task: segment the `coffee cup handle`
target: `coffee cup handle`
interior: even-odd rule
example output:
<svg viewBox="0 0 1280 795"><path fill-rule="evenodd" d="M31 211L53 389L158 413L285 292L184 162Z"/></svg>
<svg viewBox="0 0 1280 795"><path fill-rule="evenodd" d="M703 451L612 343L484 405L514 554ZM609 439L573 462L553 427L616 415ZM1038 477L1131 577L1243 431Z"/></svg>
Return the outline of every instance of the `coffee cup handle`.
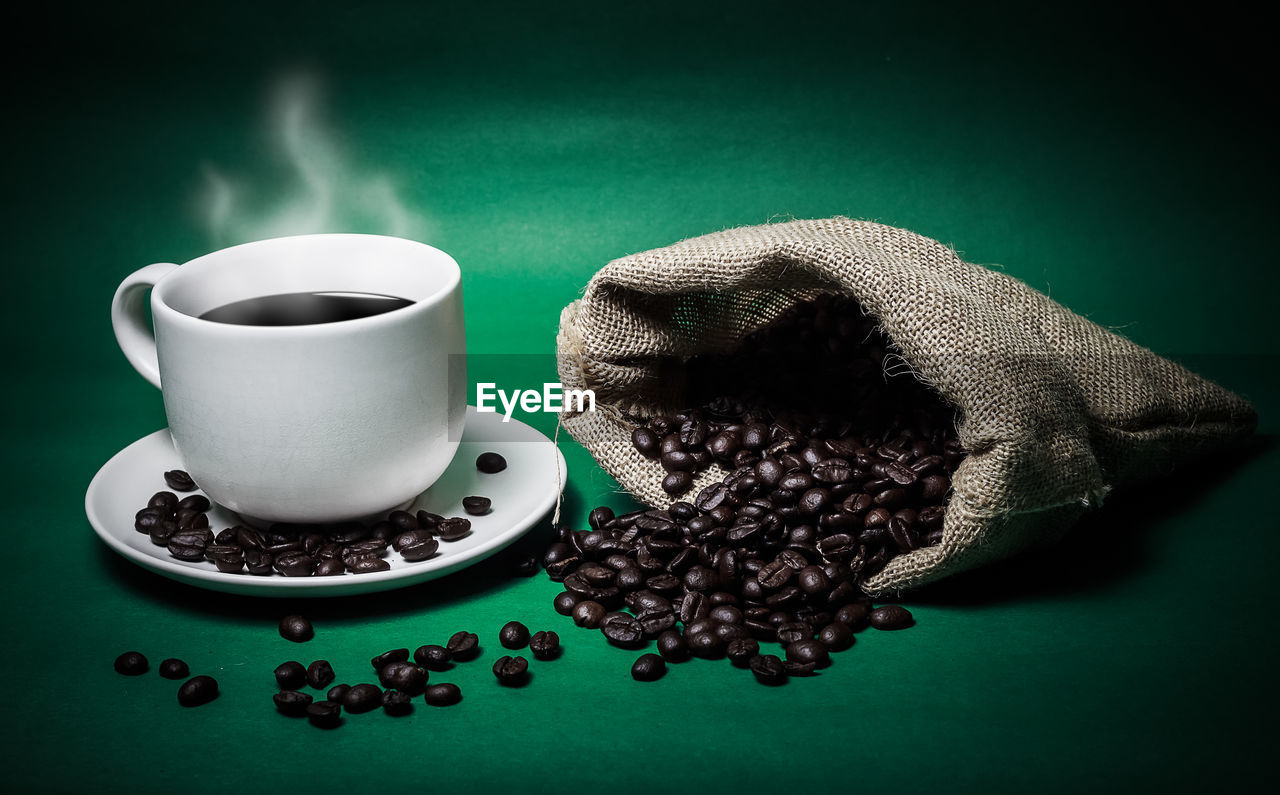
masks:
<svg viewBox="0 0 1280 795"><path fill-rule="evenodd" d="M113 298L111 310L112 325L119 345L128 360L143 377L158 388L161 386L155 337L146 317L144 300L147 293L162 277L178 266L172 263L157 263L139 269L124 280L117 289Z"/></svg>

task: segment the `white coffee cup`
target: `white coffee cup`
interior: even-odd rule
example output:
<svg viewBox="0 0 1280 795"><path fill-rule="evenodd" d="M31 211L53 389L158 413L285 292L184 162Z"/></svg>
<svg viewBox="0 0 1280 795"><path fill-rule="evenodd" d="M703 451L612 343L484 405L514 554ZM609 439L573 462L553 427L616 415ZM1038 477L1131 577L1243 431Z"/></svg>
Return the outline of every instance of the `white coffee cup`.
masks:
<svg viewBox="0 0 1280 795"><path fill-rule="evenodd" d="M466 412L465 343L459 267L452 257L436 248L400 238L351 234L323 234L271 239L222 249L182 264L158 263L141 269L123 280L112 301L112 323L124 355L146 379L161 388L171 435L188 474L211 499L256 522L330 522L371 516L409 502L441 476L455 454ZM242 325L204 320L199 315L236 301L281 293L375 293L412 300L413 304L376 315L334 322L281 326ZM154 335L144 316L143 298L149 288Z"/></svg>

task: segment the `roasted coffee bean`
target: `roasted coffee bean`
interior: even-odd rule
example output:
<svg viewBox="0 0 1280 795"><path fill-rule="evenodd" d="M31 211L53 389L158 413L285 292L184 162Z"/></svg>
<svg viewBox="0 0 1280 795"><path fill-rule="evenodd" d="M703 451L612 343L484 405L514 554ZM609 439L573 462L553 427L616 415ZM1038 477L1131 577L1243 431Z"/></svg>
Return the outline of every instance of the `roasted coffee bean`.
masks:
<svg viewBox="0 0 1280 795"><path fill-rule="evenodd" d="M154 494L149 500L147 504L147 509L155 509L163 516L171 516L176 513L181 502L180 498L172 492L168 491L161 491Z"/></svg>
<svg viewBox="0 0 1280 795"><path fill-rule="evenodd" d="M423 510L419 510L416 514L416 518L420 529L431 531L435 531L444 518L443 516Z"/></svg>
<svg viewBox="0 0 1280 795"><path fill-rule="evenodd" d="M385 713L390 716L399 717L409 714L412 710L412 702L409 694L403 691L392 689L384 692L382 696L381 704Z"/></svg>
<svg viewBox="0 0 1280 795"><path fill-rule="evenodd" d="M599 628L607 612L606 608L598 602L591 600L584 600L577 603L574 607L571 614L574 621L578 626L586 628Z"/></svg>
<svg viewBox="0 0 1280 795"><path fill-rule="evenodd" d="M203 535L195 532L178 531L172 534L169 538L167 549L172 556L180 560L191 562L204 561L204 553L208 544Z"/></svg>
<svg viewBox="0 0 1280 795"><path fill-rule="evenodd" d="M768 590L775 590L786 584L795 572L786 562L780 559L775 559L760 569L756 577L761 586Z"/></svg>
<svg viewBox="0 0 1280 795"><path fill-rule="evenodd" d="M884 466L885 475L890 478L895 482L904 486L909 486L914 484L918 479L918 474L909 468L896 462L890 462Z"/></svg>
<svg viewBox="0 0 1280 795"><path fill-rule="evenodd" d="M528 662L523 656L503 656L496 661L492 670L499 683L505 686L521 686L527 679Z"/></svg>
<svg viewBox="0 0 1280 795"><path fill-rule="evenodd" d="M500 643L505 648L513 650L523 648L530 642L530 632L525 625L517 621L510 621L502 627L499 634Z"/></svg>
<svg viewBox="0 0 1280 795"><path fill-rule="evenodd" d="M854 644L854 634L852 628L847 624L836 621L826 625L818 632L818 639L831 651L843 651Z"/></svg>
<svg viewBox="0 0 1280 795"><path fill-rule="evenodd" d="M348 570L355 574L365 574L389 571L391 567L388 561L379 557L365 556L351 558L344 558L342 561Z"/></svg>
<svg viewBox="0 0 1280 795"><path fill-rule="evenodd" d="M463 510L468 514L475 516L482 516L488 514L491 509L491 498L480 496L469 496L462 499Z"/></svg>
<svg viewBox="0 0 1280 795"><path fill-rule="evenodd" d="M351 714L359 714L371 711L381 705L382 697L382 690L376 685L368 683L354 685L344 696L342 707Z"/></svg>
<svg viewBox="0 0 1280 795"><path fill-rule="evenodd" d="M150 507L139 510L135 515L134 527L136 531L146 534L152 534L159 526L161 522L166 518L167 514L163 509L154 507Z"/></svg>
<svg viewBox="0 0 1280 795"><path fill-rule="evenodd" d="M274 674L278 686L283 690L297 690L307 684L307 669L300 663L296 661L288 661L276 667Z"/></svg>
<svg viewBox="0 0 1280 795"><path fill-rule="evenodd" d="M754 657L749 662L749 667L758 682L767 685L780 685L786 681L787 675L781 659L774 655L768 654Z"/></svg>
<svg viewBox="0 0 1280 795"><path fill-rule="evenodd" d="M388 541L381 539L366 539L345 545L343 551L343 557L380 557L386 555L389 545Z"/></svg>
<svg viewBox="0 0 1280 795"><path fill-rule="evenodd" d="M811 472L814 479L819 482L830 484L836 484L848 482L853 478L853 469L847 460L840 458L833 457L821 460L813 464Z"/></svg>
<svg viewBox="0 0 1280 795"><path fill-rule="evenodd" d="M401 533L412 532L421 528L415 515L403 510L395 510L390 513L386 520ZM349 541L344 541L341 543L352 543Z"/></svg>
<svg viewBox="0 0 1280 795"><path fill-rule="evenodd" d="M631 675L634 680L644 682L655 681L665 675L667 670L666 662L659 654L647 653L639 657L631 668Z"/></svg>
<svg viewBox="0 0 1280 795"><path fill-rule="evenodd" d="M544 661L553 659L560 654L559 636L553 631L539 631L534 633L528 642L528 646L535 659Z"/></svg>
<svg viewBox="0 0 1280 795"><path fill-rule="evenodd" d="M399 550L403 560L410 562L418 562L432 557L438 552L439 542L433 537L423 531L418 531L424 535L415 535L412 541ZM535 560L529 567L529 574L535 573L537 566Z"/></svg>
<svg viewBox="0 0 1280 795"><path fill-rule="evenodd" d="M562 615L568 616L572 615L574 607L581 599L575 594L568 591L563 591L555 597L553 604L555 611Z"/></svg>
<svg viewBox="0 0 1280 795"><path fill-rule="evenodd" d="M632 444L639 453L646 458L652 459L657 457L660 453L660 437L652 430L644 426L639 426L632 431Z"/></svg>
<svg viewBox="0 0 1280 795"><path fill-rule="evenodd" d="M307 713L307 708L313 701L312 695L289 689L277 693L272 697L277 709L280 713L290 717L304 717Z"/></svg>
<svg viewBox="0 0 1280 795"><path fill-rule="evenodd" d="M143 674L149 669L149 664L147 658L139 652L131 651L122 654L117 657L114 663L115 670L119 673L130 676L135 676Z"/></svg>
<svg viewBox="0 0 1280 795"><path fill-rule="evenodd" d="M672 471L665 476L661 483L661 487L665 493L673 496L683 494L689 490L693 483L693 477L686 471Z"/></svg>
<svg viewBox="0 0 1280 795"><path fill-rule="evenodd" d="M690 659L691 651L684 636L676 630L667 630L660 634L656 640L657 651L666 660L672 662L683 662Z"/></svg>
<svg viewBox="0 0 1280 795"><path fill-rule="evenodd" d="M588 585L596 587L606 587L611 585L615 582L616 574L615 570L606 566L595 563L585 563L579 567L575 573L577 577L584 579Z"/></svg>
<svg viewBox="0 0 1280 795"><path fill-rule="evenodd" d="M351 690L351 686L345 683L334 686L327 691L326 700L340 704L344 700L347 693Z"/></svg>
<svg viewBox="0 0 1280 795"><path fill-rule="evenodd" d="M494 452L484 452L477 457L476 462L476 468L481 472L487 474L492 474L500 472L507 468L507 462L505 458L499 454Z"/></svg>
<svg viewBox="0 0 1280 795"><path fill-rule="evenodd" d="M206 512L210 510L211 504L208 498L203 495L193 494L178 501L176 505L175 512L183 510L191 510L200 513Z"/></svg>
<svg viewBox="0 0 1280 795"><path fill-rule="evenodd" d="M168 486L175 491L180 492L188 492L196 489L196 485L189 475L185 471L179 470L164 471L163 477Z"/></svg>
<svg viewBox="0 0 1280 795"><path fill-rule="evenodd" d="M275 569L282 575L291 577L298 576L311 576L319 562L316 559L300 551L290 551L275 556L274 563Z"/></svg>
<svg viewBox="0 0 1280 795"><path fill-rule="evenodd" d="M720 604L710 609L708 616L711 620L729 624L741 624L744 619L743 615L740 609L730 604Z"/></svg>
<svg viewBox="0 0 1280 795"><path fill-rule="evenodd" d="M686 636L686 641L693 656L706 659L719 659L725 654L726 644L714 631L708 631Z"/></svg>
<svg viewBox="0 0 1280 795"><path fill-rule="evenodd" d="M313 576L335 576L344 574L347 568L341 559L321 559L313 572Z"/></svg>
<svg viewBox="0 0 1280 795"><path fill-rule="evenodd" d="M659 574L647 579L646 584L650 590L660 594L669 596L680 592L681 586L681 581L673 575L667 574Z"/></svg>
<svg viewBox="0 0 1280 795"><path fill-rule="evenodd" d="M450 651L453 660L461 662L470 660L477 656L480 651L478 635L464 631L459 631L450 637L446 644L446 648Z"/></svg>
<svg viewBox="0 0 1280 795"><path fill-rule="evenodd" d="M895 630L907 628L914 624L913 616L907 609L897 605L888 605L871 610L869 616L869 622L872 627L882 630Z"/></svg>
<svg viewBox="0 0 1280 795"><path fill-rule="evenodd" d="M947 496L951 488L951 481L946 475L940 474L932 474L923 478L921 482L921 496L924 500L931 501L941 500Z"/></svg>
<svg viewBox="0 0 1280 795"><path fill-rule="evenodd" d="M809 596L815 596L829 592L832 584L821 566L811 565L800 570L797 575L797 580L800 588Z"/></svg>
<svg viewBox="0 0 1280 795"><path fill-rule="evenodd" d="M286 615L279 621L279 633L284 639L296 642L305 642L314 637L314 629L310 621L299 615Z"/></svg>
<svg viewBox="0 0 1280 795"><path fill-rule="evenodd" d="M200 706L213 700L218 696L219 690L217 681L212 677L205 675L199 675L190 679L180 686L177 695L178 701L181 706L188 707Z"/></svg>
<svg viewBox="0 0 1280 795"><path fill-rule="evenodd" d="M818 668L827 666L830 662L827 647L821 642L817 640L799 640L786 645L786 660L802 664L812 664Z"/></svg>
<svg viewBox="0 0 1280 795"><path fill-rule="evenodd" d="M443 520L440 524L437 531L441 539L447 542L457 541L466 536L471 532L471 524L470 520L459 517L453 517Z"/></svg>
<svg viewBox="0 0 1280 795"><path fill-rule="evenodd" d="M802 601L803 593L799 588L792 586L787 586L766 597L765 604L776 609L781 609L790 607Z"/></svg>
<svg viewBox="0 0 1280 795"><path fill-rule="evenodd" d="M310 723L319 728L334 728L341 723L341 716L342 706L335 702L327 700L312 703L306 706L305 713Z"/></svg>
<svg viewBox="0 0 1280 795"><path fill-rule="evenodd" d="M899 552L906 552L917 548L917 543L908 523L900 517L894 516L889 521L888 528L891 540Z"/></svg>
<svg viewBox="0 0 1280 795"><path fill-rule="evenodd" d="M592 510L588 517L589 526L594 530L599 530L615 518L614 510L606 506L601 506Z"/></svg>
<svg viewBox="0 0 1280 795"><path fill-rule="evenodd" d="M395 661L387 664L379 670L379 682L383 687L402 691L412 696L420 695L425 689L428 679L428 675L425 669L407 661Z"/></svg>
<svg viewBox="0 0 1280 795"><path fill-rule="evenodd" d="M327 687L335 680L335 673L330 663L325 660L315 660L307 668L305 674L305 678L308 685L315 689L322 689Z"/></svg>
<svg viewBox="0 0 1280 795"><path fill-rule="evenodd" d="M678 449L662 453L660 457L660 462L663 468L670 472L683 472L688 473L697 467L696 459L691 455Z"/></svg>
<svg viewBox="0 0 1280 795"><path fill-rule="evenodd" d="M443 646L432 644L419 646L413 653L413 659L419 665L431 671L443 671L451 667L452 652Z"/></svg>
<svg viewBox="0 0 1280 795"><path fill-rule="evenodd" d="M765 622L754 620L749 620L744 623L744 627L747 631L750 637L754 638L760 641L772 641L776 640L776 627Z"/></svg>
<svg viewBox="0 0 1280 795"><path fill-rule="evenodd" d="M181 679L189 676L189 667L184 661L174 658L169 658L162 661L158 668L160 676L167 679Z"/></svg>
<svg viewBox="0 0 1280 795"><path fill-rule="evenodd" d="M431 706L449 706L459 703L462 697L461 689L455 684L449 683L442 683L428 686L425 692L425 703Z"/></svg>
<svg viewBox="0 0 1280 795"><path fill-rule="evenodd" d="M619 589L625 591L633 591L642 588L645 584L646 577L645 573L635 566L629 566L618 571L615 582Z"/></svg>
<svg viewBox="0 0 1280 795"><path fill-rule="evenodd" d="M784 659L782 664L784 670L788 677L800 677L809 676L813 674L818 666L813 662L801 662L796 660Z"/></svg>
<svg viewBox="0 0 1280 795"><path fill-rule="evenodd" d="M174 518L178 525L179 530L202 529L209 527L208 517L205 514L188 509L182 509L177 512Z"/></svg>
<svg viewBox="0 0 1280 795"><path fill-rule="evenodd" d="M397 648L385 652L372 658L370 662L375 671L380 671L389 664L395 662L404 662L408 660L410 656L408 648Z"/></svg>
<svg viewBox="0 0 1280 795"><path fill-rule="evenodd" d="M673 610L664 610L642 613L637 617L646 638L654 638L663 632L674 627L677 617Z"/></svg>
<svg viewBox="0 0 1280 795"><path fill-rule="evenodd" d="M776 635L779 642L785 644L789 644L813 638L813 628L806 622L799 621L797 622L789 622L781 624L776 627Z"/></svg>
<svg viewBox="0 0 1280 795"><path fill-rule="evenodd" d="M259 576L266 576L272 574L273 570L272 560L269 554L263 551L250 549L245 551L244 556L244 560L247 571L252 575Z"/></svg>
<svg viewBox="0 0 1280 795"><path fill-rule="evenodd" d="M602 633L611 644L624 648L635 648L644 644L644 628L638 620L630 616L624 614L617 620L602 622Z"/></svg>
<svg viewBox="0 0 1280 795"><path fill-rule="evenodd" d="M748 637L735 639L728 644L726 654L732 664L738 667L747 667L752 659L759 655L760 648L758 640Z"/></svg>

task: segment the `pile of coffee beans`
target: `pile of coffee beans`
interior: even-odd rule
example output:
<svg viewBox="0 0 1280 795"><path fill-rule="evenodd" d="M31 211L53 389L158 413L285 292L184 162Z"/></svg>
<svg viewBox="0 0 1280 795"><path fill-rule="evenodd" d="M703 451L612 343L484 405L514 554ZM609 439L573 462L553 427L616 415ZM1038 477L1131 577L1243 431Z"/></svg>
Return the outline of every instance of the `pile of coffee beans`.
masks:
<svg viewBox="0 0 1280 795"><path fill-rule="evenodd" d="M425 704L435 707L452 706L462 701L462 691L458 685L447 682L429 683L430 673L450 670L455 664L475 660L482 651L478 634L458 630L443 644L424 644L411 653L407 647L391 649L373 657L370 662L377 683L331 684L337 679L333 667L327 660L316 660L306 666L293 659L275 667L274 678L279 691L273 695L274 706L282 715L306 719L319 728L335 728L343 724L343 714L363 714L381 707L386 714L397 718L413 712L413 699L421 696ZM517 650L528 646L537 660L550 660L559 654L559 638L554 632L542 631L532 634L524 624L511 620L497 634L503 648ZM529 660L519 655L499 657L492 669L498 684L507 687L521 687L529 682ZM298 615L289 615L281 619L279 629L281 636L294 642L306 642L315 636L310 620ZM122 655L116 667L135 668L138 662ZM304 688L325 692L322 700L306 692Z"/></svg>
<svg viewBox="0 0 1280 795"><path fill-rule="evenodd" d="M423 510L412 513L398 509L369 527L359 522L324 525L275 524L265 531L241 524L214 533L209 522L210 501L203 495L193 494L183 498L168 490L157 492L134 516L134 527L179 560L193 563L208 562L224 573L270 576L328 576L382 572L392 568L385 557L393 550L406 562L420 562L437 556L441 542L456 542L471 534L471 521L463 517L446 517ZM165 483L176 491L192 491L197 487L188 474L180 469L164 472ZM476 465L481 472L491 473L504 470L508 464L501 455L488 451L477 458ZM493 502L486 496L469 496L463 499L464 512L477 517L489 513Z"/></svg>
<svg viewBox="0 0 1280 795"><path fill-rule="evenodd" d="M829 665L831 652L849 648L861 628L899 629L913 624L909 611L899 606L872 607L858 586L897 555L940 542L952 474L965 455L955 436L955 412L910 374L884 375L889 342L856 303L825 297L799 305L748 338L736 353L688 361L689 394L713 396L687 410L650 418L635 427L632 440L638 455L658 460L667 472L662 486L673 497L689 493L694 474L717 464L725 476L685 501L619 516L605 506L590 512L591 532L562 528L543 558L544 568L564 589L554 607L581 627L596 628L615 646L636 650L656 640L661 661L724 657L751 670L762 683L775 684ZM666 672L647 654L632 668L635 679L649 682ZM785 658L760 653L760 642L781 642Z"/></svg>

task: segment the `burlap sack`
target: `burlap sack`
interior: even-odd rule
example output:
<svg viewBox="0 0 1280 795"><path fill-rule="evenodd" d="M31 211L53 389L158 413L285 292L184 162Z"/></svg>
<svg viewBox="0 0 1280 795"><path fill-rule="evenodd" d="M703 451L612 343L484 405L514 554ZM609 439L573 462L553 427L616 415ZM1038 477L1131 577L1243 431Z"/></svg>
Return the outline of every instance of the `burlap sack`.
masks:
<svg viewBox="0 0 1280 795"><path fill-rule="evenodd" d="M1247 401L1074 313L1014 278L964 262L946 245L902 229L839 217L732 229L614 260L592 277L582 297L563 310L558 338L558 372L565 389L593 389L597 400L595 412L564 412L562 423L630 493L651 506L667 506L672 499L659 488L665 471L633 450L629 437L637 419L683 407L683 363L694 354L731 352L740 340L793 304L825 292L855 298L879 323L901 357L885 367L907 366L959 410L959 439L969 454L956 471L940 544L898 556L863 586L871 596L896 593L1008 555L1041 540L1052 539L1113 488L1207 445L1253 431L1257 416ZM726 474L715 466L698 477L692 494Z"/></svg>

